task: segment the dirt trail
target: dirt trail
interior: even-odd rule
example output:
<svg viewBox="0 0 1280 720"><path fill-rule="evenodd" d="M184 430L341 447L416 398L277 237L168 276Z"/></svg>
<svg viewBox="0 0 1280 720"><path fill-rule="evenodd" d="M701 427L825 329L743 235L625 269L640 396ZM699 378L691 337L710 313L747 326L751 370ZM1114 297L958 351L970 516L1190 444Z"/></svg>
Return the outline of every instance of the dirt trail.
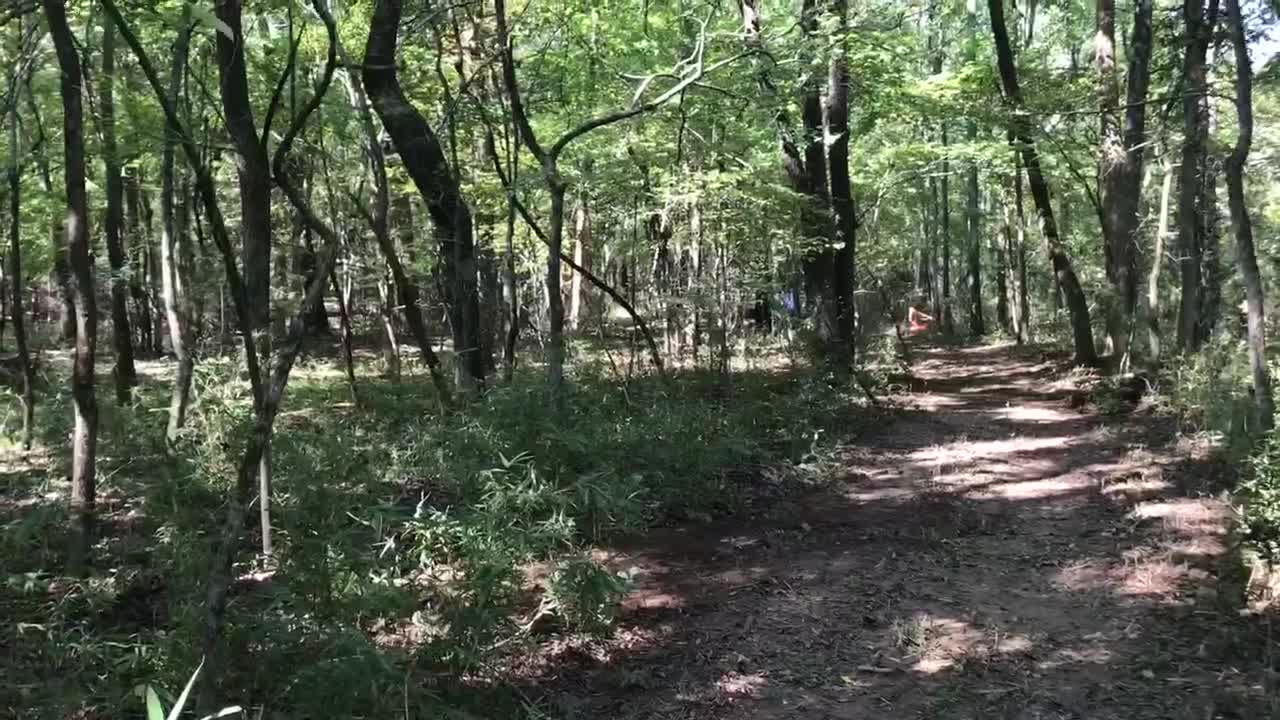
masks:
<svg viewBox="0 0 1280 720"><path fill-rule="evenodd" d="M1070 408L1059 367L997 347L966 350L926 350L916 359L914 388L905 411L852 439L840 450L841 478L821 491L778 501L745 522L659 533L616 553L613 562L638 571L617 637L607 643L562 645L524 668L531 689L557 716L577 718L1090 718L1280 718L1274 674L1266 671L1258 621L1241 618L1227 599L1229 509L1204 490L1209 468L1178 453L1169 423L1145 415L1112 420Z"/></svg>

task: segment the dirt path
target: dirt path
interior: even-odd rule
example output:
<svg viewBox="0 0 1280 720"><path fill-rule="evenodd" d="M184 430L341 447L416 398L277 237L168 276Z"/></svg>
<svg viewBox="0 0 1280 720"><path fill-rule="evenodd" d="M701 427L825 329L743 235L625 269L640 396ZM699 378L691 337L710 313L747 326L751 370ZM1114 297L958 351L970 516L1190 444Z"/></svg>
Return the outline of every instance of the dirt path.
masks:
<svg viewBox="0 0 1280 720"><path fill-rule="evenodd" d="M956 351L930 350L917 357L915 386L906 411L851 440L841 451L842 477L820 492L776 502L745 522L656 534L612 559L638 572L617 638L603 644L564 644L525 672L556 716L578 718L1117 718L1280 718L1274 674L1264 670L1260 622L1240 618L1226 598L1228 508L1203 491L1210 467L1178 454L1169 424L1144 415L1115 421L1070 408L1056 367L998 347Z"/></svg>

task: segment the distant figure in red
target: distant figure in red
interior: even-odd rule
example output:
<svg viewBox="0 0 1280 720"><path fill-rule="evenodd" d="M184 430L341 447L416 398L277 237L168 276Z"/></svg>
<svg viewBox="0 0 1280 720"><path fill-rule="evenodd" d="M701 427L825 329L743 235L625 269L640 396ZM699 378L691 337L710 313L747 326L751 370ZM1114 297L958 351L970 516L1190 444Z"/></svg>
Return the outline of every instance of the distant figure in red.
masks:
<svg viewBox="0 0 1280 720"><path fill-rule="evenodd" d="M928 323L934 320L932 317L916 309L915 305L909 305L908 316L908 335L913 336L928 330Z"/></svg>

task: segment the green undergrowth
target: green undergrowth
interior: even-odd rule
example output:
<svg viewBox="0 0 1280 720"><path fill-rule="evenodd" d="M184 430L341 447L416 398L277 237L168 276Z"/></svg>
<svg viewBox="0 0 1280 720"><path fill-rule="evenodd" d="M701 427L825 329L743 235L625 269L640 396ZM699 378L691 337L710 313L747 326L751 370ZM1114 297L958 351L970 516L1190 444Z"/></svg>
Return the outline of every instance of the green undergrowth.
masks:
<svg viewBox="0 0 1280 720"><path fill-rule="evenodd" d="M1181 420L1185 431L1209 436L1225 459L1241 466L1240 479L1235 491L1239 512L1241 537L1251 551L1272 563L1280 562L1280 432L1260 428L1255 415L1247 351L1241 339L1222 333L1200 352L1171 359L1160 376L1159 397ZM1271 377L1276 378L1280 365L1272 364Z"/></svg>
<svg viewBox="0 0 1280 720"><path fill-rule="evenodd" d="M342 377L326 365L301 366L290 385L273 441L275 560L265 568L244 551L228 610L217 702L264 708L280 717L386 717L403 714L406 702L423 718L442 707L519 710L520 695L493 683L495 662L544 633L607 633L628 579L624 568L603 568L590 549L654 525L732 514L751 498L762 468L812 463L857 417L859 392L804 373L746 372L729 376L691 371L622 380L603 369L577 372L559 411L550 409L542 374L530 371L444 415L423 377L396 383L362 376L356 404ZM193 419L176 450L165 451L166 385L145 384L134 407L121 409L103 394L100 474L102 517L94 573L82 580L62 577L67 541L65 468L60 457L9 463L0 488L1 615L13 619L3 644L16 650L1 662L0 708L19 709L21 717L60 717L93 711L110 717L142 715L138 685L180 689L197 665L208 569L249 418L247 388L230 362L209 361L198 368ZM47 448L65 448L68 397L41 397L39 437ZM256 505L246 547L257 546Z"/></svg>

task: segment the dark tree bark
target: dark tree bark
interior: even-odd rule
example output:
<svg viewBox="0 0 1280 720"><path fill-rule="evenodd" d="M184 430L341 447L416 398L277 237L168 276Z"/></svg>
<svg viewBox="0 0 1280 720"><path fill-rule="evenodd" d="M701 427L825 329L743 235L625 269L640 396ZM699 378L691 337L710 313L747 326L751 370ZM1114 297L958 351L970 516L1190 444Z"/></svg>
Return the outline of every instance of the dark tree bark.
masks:
<svg viewBox="0 0 1280 720"><path fill-rule="evenodd" d="M951 266L951 223L950 200L950 170L947 123L943 122L940 135L944 155L938 184L940 205L939 224L939 237L942 259L941 267L942 305L941 323L943 332L948 335L954 335L955 331L952 297Z"/></svg>
<svg viewBox="0 0 1280 720"><path fill-rule="evenodd" d="M940 125L939 138L943 153L940 176L937 182L938 197L937 230L937 241L940 246L941 264L939 317L942 330L947 335L954 335L954 316L952 307L950 194L949 190L950 168L948 144L948 125L944 120ZM931 72L935 75L941 74L944 66L943 33L944 22L940 0L931 0L929 8L929 21L931 26L929 45Z"/></svg>
<svg viewBox="0 0 1280 720"><path fill-rule="evenodd" d="M981 253L982 248L981 231L980 188L976 161L969 161L966 173L967 196L966 213L968 266L967 270L970 307L969 317L971 334L979 338L986 333L982 294ZM976 142L976 123L970 122L968 132L970 142Z"/></svg>
<svg viewBox="0 0 1280 720"><path fill-rule="evenodd" d="M98 423L94 370L97 335L97 312L89 245L89 225L82 99L83 74L74 36L68 24L64 0L43 0L45 14L61 71L60 88L63 108L64 180L68 207L66 221L67 254L72 277L71 289L76 315L71 385L74 409L74 430L72 443L71 508L79 530L72 544L69 566L76 574L88 568L93 541L96 494L96 458Z"/></svg>
<svg viewBox="0 0 1280 720"><path fill-rule="evenodd" d="M1177 344L1186 353L1196 352L1205 339L1202 329L1202 314L1204 287L1202 268L1204 249L1206 181L1209 175L1208 133L1209 123L1208 90L1205 60L1218 15L1218 0L1208 0L1207 10L1201 0L1183 0L1186 46L1182 67L1185 86L1183 98L1183 141L1179 179L1178 211L1181 290Z"/></svg>
<svg viewBox="0 0 1280 720"><path fill-rule="evenodd" d="M110 287L112 328L115 357L114 375L117 401L121 406L130 404L137 378L133 354L133 340L128 308L127 264L122 240L124 193L122 174L116 143L114 89L116 32L113 25L106 23L103 29L102 46L102 72L99 82L99 111L101 118L102 152L105 170L106 211L104 229L111 272Z"/></svg>
<svg viewBox="0 0 1280 720"><path fill-rule="evenodd" d="M34 375L28 345L23 308L24 285L22 279L21 232L21 172L18 157L19 149L18 110L15 96L10 105L8 117L8 132L9 150L7 180L8 180L10 221L9 230L8 279L11 298L9 309L12 321L18 360L22 376L22 388L21 399L23 414L23 450L30 450L33 442L35 397L34 392ZM21 48L25 22L16 22L18 40L17 47ZM11 86L16 93L19 85L16 77Z"/></svg>
<svg viewBox="0 0 1280 720"><path fill-rule="evenodd" d="M372 211L365 215L391 276L396 298L427 369L442 406L447 406L452 402L449 387L440 369L440 362L432 346L430 333L422 312L417 284L403 265L389 226L390 196L386 174L385 158L362 77L357 73L348 72L351 102L358 112L365 139L366 157L374 179L374 199ZM393 325L387 324L384 329L396 355L394 373L399 374L399 346ZM345 67L353 67L340 42L337 47Z"/></svg>
<svg viewBox="0 0 1280 720"><path fill-rule="evenodd" d="M997 323L1004 332L1017 336L1016 323L1010 311L1011 306L1016 311L1016 294L1017 280L1014 274L1014 246L1011 215L1011 201L1007 185L999 190L1002 209L1000 237L994 243L996 266L995 270Z"/></svg>
<svg viewBox="0 0 1280 720"><path fill-rule="evenodd" d="M1114 54L1115 36L1115 10L1113 0L1100 0L1097 4L1098 26L1097 40L1102 126L1102 144L1099 164L1106 271L1114 294L1109 304L1108 330L1111 352L1121 371L1126 370L1138 296L1139 275L1138 256L1139 206L1146 139L1146 103L1150 78L1150 59L1152 51L1152 0L1136 0L1133 29L1129 42L1129 61L1123 117L1121 121Z"/></svg>
<svg viewBox="0 0 1280 720"><path fill-rule="evenodd" d="M982 337L986 332L982 293L981 226L980 190L977 160L969 160L966 170L966 214L968 275L970 309L969 316L971 335ZM971 3L967 6L966 31L968 42L967 57L972 62L976 57L977 23L976 4ZM966 128L967 141L971 144L977 143L978 134L976 121L969 119Z"/></svg>
<svg viewBox="0 0 1280 720"><path fill-rule="evenodd" d="M242 25L242 0L216 0L215 14L232 32L231 38L221 32L215 33L222 106L227 131L235 151L240 191L242 259L247 309L250 313L250 325L255 331L269 328L270 317L271 247L271 174L265 140L260 137L255 123L248 82L244 50L245 40Z"/></svg>
<svg viewBox="0 0 1280 720"><path fill-rule="evenodd" d="M832 0L831 11L839 19L837 31L841 35L830 62L826 109L827 154L834 225L834 248L832 274L836 313L838 361L846 365L854 361L855 307L856 219L849 172L849 75L845 34L847 30L847 0Z"/></svg>
<svg viewBox="0 0 1280 720"><path fill-rule="evenodd" d="M1272 428L1274 420L1274 403L1266 353L1266 335L1263 282L1256 256L1251 221L1245 199L1244 174L1251 146L1254 126L1252 99L1252 72L1243 20L1238 0L1225 0L1225 7L1234 49L1236 74L1235 91L1238 120L1238 132L1235 146L1225 162L1230 214L1237 246L1237 259L1246 296L1247 340L1252 381L1252 392L1255 409L1255 431L1260 434Z"/></svg>
<svg viewBox="0 0 1280 720"><path fill-rule="evenodd" d="M1027 116L1020 113L1022 100L1013 53L1004 17L1003 0L988 0L992 29L997 52L999 71L1004 97L1014 112L1011 122L1014 139L1022 155L1033 199L1055 274L1062 287L1070 314L1076 363L1093 365L1097 359L1092 333L1088 304L1071 262L1060 239L1050 200L1049 188L1042 171L1039 157Z"/></svg>
<svg viewBox="0 0 1280 720"><path fill-rule="evenodd" d="M125 204L124 240L123 248L125 264L129 269L129 295L132 302L132 317L136 319L132 324L136 337L135 347L146 353L161 344L155 330L159 319L154 316L149 288L150 252L148 234L142 224L143 204L141 180L135 167L125 168L123 177Z"/></svg>
<svg viewBox="0 0 1280 720"><path fill-rule="evenodd" d="M1022 179L1022 166L1019 154L1015 152L1013 184L1013 204L1015 228L1015 241L1018 285L1016 301L1018 322L1017 336L1020 343L1030 342L1031 315L1030 304L1030 292L1027 274L1026 251L1026 224L1024 195ZM1055 278L1053 292L1054 298L1058 297Z"/></svg>
<svg viewBox="0 0 1280 720"><path fill-rule="evenodd" d="M72 278L67 251L63 238L63 221L58 217L50 221L50 242L53 258L52 280L59 308L59 336L64 340L73 340L75 336L75 310L72 289ZM52 177L51 164L43 142L37 142L35 156L41 187L47 196L55 193ZM44 139L43 120L31 86L31 73L24 79L25 91L24 95L34 126Z"/></svg>
<svg viewBox="0 0 1280 720"><path fill-rule="evenodd" d="M159 100L169 126L181 142L185 154L196 175L197 188L209 221L214 241L221 257L240 325L253 402L254 422L238 468L235 490L228 505L228 516L209 581L208 610L202 651L207 658L212 656L223 625L235 556L245 524L245 515L263 454L268 449L272 429L292 367L300 351L303 337L301 316L294 318L271 376L264 380L251 332L245 291L209 170L168 97L155 70L137 37L128 27L113 0L102 0L102 5L133 52L141 69ZM315 0L313 6L324 21L329 39L329 54L316 94L294 121L278 147L278 157L286 156L294 139L317 107L332 78L335 67L336 27L322 0ZM325 254L315 280L304 297L303 312L318 300L330 270L336 246L331 246ZM205 675L205 687L211 686L218 674L212 667ZM292 199L296 191L285 178L282 186ZM57 0L46 0L46 6L53 5Z"/></svg>
<svg viewBox="0 0 1280 720"><path fill-rule="evenodd" d="M827 156L824 141L821 87L819 75L810 72L802 88L803 164L798 164L800 184L793 178L793 186L801 185L810 201L804 210L803 221L808 247L802 261L807 309L814 319L816 331L821 339L830 342L838 337L839 327L838 307L835 297L835 280L833 272L835 257L832 241L835 231L830 211ZM803 0L801 26L806 36L805 42L814 42L818 32L819 10L816 0Z"/></svg>
<svg viewBox="0 0 1280 720"><path fill-rule="evenodd" d="M449 166L440 143L422 115L411 105L400 86L395 66L398 33L402 11L402 0L377 0L367 42L363 81L371 101L399 154L408 173L426 202L434 224L446 281L445 296L449 306L459 383L464 387L484 383L484 365L479 348L479 303L471 211L462 195L459 180Z"/></svg>

